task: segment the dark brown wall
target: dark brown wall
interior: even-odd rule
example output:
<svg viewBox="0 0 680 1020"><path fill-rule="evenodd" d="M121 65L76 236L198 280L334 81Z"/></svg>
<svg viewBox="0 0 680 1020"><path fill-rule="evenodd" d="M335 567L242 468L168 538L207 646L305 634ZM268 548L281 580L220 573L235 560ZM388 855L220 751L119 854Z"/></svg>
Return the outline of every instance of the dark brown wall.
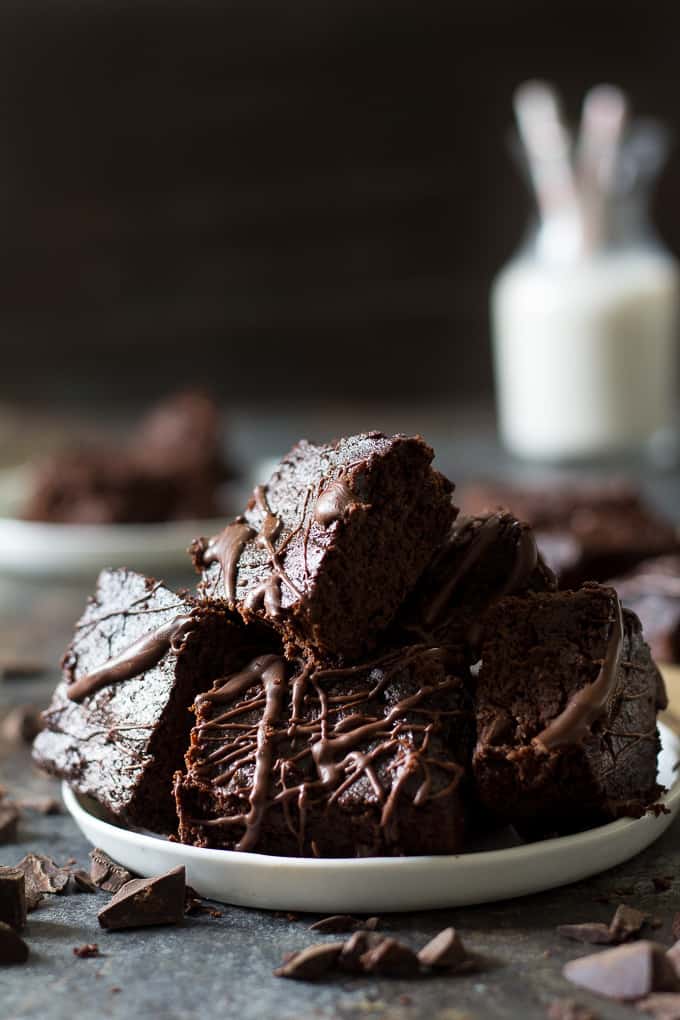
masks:
<svg viewBox="0 0 680 1020"><path fill-rule="evenodd" d="M44 393L54 399L129 395L166 388L177 378L208 379L226 396L273 392L377 396L476 393L490 386L485 293L492 273L517 243L529 213L529 201L505 151L512 87L524 77L538 75L558 81L574 111L585 87L608 78L627 86L638 108L680 124L680 59L672 3L518 2L359 3L353 0L284 4L247 0L177 4L22 0L0 8L0 338L4 366L0 396ZM667 239L680 251L680 161L675 157L657 202Z"/></svg>

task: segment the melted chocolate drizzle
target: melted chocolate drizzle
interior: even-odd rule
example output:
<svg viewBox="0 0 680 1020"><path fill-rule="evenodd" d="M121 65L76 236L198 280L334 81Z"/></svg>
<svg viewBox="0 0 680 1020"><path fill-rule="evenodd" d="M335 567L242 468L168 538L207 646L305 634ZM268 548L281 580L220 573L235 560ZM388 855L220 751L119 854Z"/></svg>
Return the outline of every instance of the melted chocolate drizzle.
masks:
<svg viewBox="0 0 680 1020"><path fill-rule="evenodd" d="M535 737L533 743L543 750L549 751L561 746L581 742L589 731L591 726L606 710L616 688L617 677L623 648L623 621L620 601L617 596L615 614L605 656L597 677L594 682L582 688L572 696L564 710L546 727Z"/></svg>
<svg viewBox="0 0 680 1020"><path fill-rule="evenodd" d="M134 678L157 665L170 649L177 651L181 641L191 629L193 622L192 615L186 614L177 616L153 631L142 636L99 668L67 685L67 696L72 701L78 702L106 686Z"/></svg>
<svg viewBox="0 0 680 1020"><path fill-rule="evenodd" d="M247 543L257 534L242 518L237 518L209 541L208 545L203 554L202 561L206 567L218 561L222 570L225 595L228 602L233 604L236 597L236 577L238 560Z"/></svg>
<svg viewBox="0 0 680 1020"><path fill-rule="evenodd" d="M341 518L348 507L355 501L351 490L343 477L339 477L326 486L317 499L314 510L314 520L321 526L325 528Z"/></svg>
<svg viewBox="0 0 680 1020"><path fill-rule="evenodd" d="M288 826L297 838L300 854L304 849L306 816L310 804L320 799L329 804L365 775L381 803L381 827L389 827L399 795L410 777L421 777L413 799L415 805L452 794L462 775L461 765L430 752L431 735L439 730L442 716L469 713L426 706L429 697L459 686L459 680L449 675L439 683L422 686L393 705L381 717L368 710L370 703L413 658L427 654L439 654L439 649L413 646L361 667L319 669L308 666L287 682L285 661L276 655L261 656L196 700L198 721L193 733L191 770L201 781L248 798L249 811L211 819L188 819L188 824L202 828L236 826L244 828L236 850L253 850L257 845L265 813L276 804L282 807ZM352 673L365 672L368 678L379 663L381 669L364 689L347 694L328 692L324 686ZM392 753L394 762L388 771L392 783L386 792L377 771L377 761ZM293 767L310 769L312 777L286 785ZM208 702L225 708L208 719L202 706ZM292 823L291 804L297 804L298 824ZM257 715L256 721L242 721L250 712ZM434 791L434 776L438 772L441 779ZM309 709L318 704L318 715ZM423 722L404 717L415 715Z"/></svg>

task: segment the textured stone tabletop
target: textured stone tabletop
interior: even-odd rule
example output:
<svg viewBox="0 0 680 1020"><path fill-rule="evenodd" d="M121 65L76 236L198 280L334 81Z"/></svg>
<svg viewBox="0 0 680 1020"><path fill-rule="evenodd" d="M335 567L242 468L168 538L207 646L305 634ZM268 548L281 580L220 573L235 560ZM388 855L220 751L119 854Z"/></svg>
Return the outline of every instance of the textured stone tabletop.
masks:
<svg viewBox="0 0 680 1020"><path fill-rule="evenodd" d="M454 924L468 947L484 959L479 972L457 977L432 977L409 981L342 976L313 984L281 980L271 974L284 953L333 936L317 936L307 930L315 917L294 917L224 906L220 918L205 913L188 917L180 927L106 933L98 925L96 914L109 894L48 896L29 917L24 936L31 950L28 964L0 968L0 1020L76 1020L103 1017L125 1020L211 1018L306 1020L470 1020L486 1018L544 1018L553 999L567 997L590 1007L601 1020L643 1016L634 1009L574 990L561 976L563 962L590 952L592 948L561 938L554 929L563 922L609 921L618 903L627 903L656 915L664 923L651 936L670 946L672 917L680 908L680 819L657 843L635 859L590 881L513 901L447 911L382 916L382 929L417 948L443 927ZM55 662L86 595L76 586L44 587L0 579L0 650L7 656L31 653L44 662ZM59 863L72 859L87 869L89 847L67 815L45 816L26 810L21 821L18 843L0 846L0 864L14 864L29 851L50 855ZM458 480L470 474L495 471L501 463L492 440L467 433L464 444L457 443L451 428L429 429L421 427L438 449L440 466ZM28 749L0 743L0 781L16 797L49 793L58 797L58 786L31 767ZM251 456L275 452L298 434L330 434L350 431L353 424L343 420L315 430L293 422L275 444L265 426L260 434L245 420L236 436ZM57 676L37 682L0 683L0 717L12 703L46 701ZM658 475L644 481L655 502L677 516L678 477ZM97 958L75 958L73 947L96 941L102 954ZM374 423L411 430L412 421Z"/></svg>

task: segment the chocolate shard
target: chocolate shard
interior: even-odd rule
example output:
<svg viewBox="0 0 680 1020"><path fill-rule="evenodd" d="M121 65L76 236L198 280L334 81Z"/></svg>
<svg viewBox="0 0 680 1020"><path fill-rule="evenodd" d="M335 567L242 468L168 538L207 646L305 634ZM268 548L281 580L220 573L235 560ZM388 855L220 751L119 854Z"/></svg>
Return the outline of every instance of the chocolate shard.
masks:
<svg viewBox="0 0 680 1020"><path fill-rule="evenodd" d="M586 922L577 924L566 924L557 926L557 933L565 937L577 941L590 944L612 944L615 940L613 937L609 926L603 923L595 922Z"/></svg>
<svg viewBox="0 0 680 1020"><path fill-rule="evenodd" d="M547 1016L548 1020L599 1020L598 1015L588 1008L582 1006L573 999L565 998L553 1000L550 1004L547 1011Z"/></svg>
<svg viewBox="0 0 680 1020"><path fill-rule="evenodd" d="M372 931L376 931L380 924L380 918L377 916L371 916L362 921L358 921L356 925L356 930Z"/></svg>
<svg viewBox="0 0 680 1020"><path fill-rule="evenodd" d="M359 930L354 933L344 944L338 963L339 969L352 973L359 973L363 972L362 958L370 949L378 946L385 940L385 936L371 931Z"/></svg>
<svg viewBox="0 0 680 1020"><path fill-rule="evenodd" d="M17 866L23 873L25 877L26 899L28 912L34 910L45 894L63 893L69 881L70 873L69 868L58 866L52 859L45 855L29 853L21 860Z"/></svg>
<svg viewBox="0 0 680 1020"><path fill-rule="evenodd" d="M423 947L418 953L418 959L422 965L435 969L456 970L460 965L469 961L469 957L462 941L453 927L448 927L440 932Z"/></svg>
<svg viewBox="0 0 680 1020"><path fill-rule="evenodd" d="M609 927L612 941L617 943L627 941L636 937L650 920L651 915L621 903L617 908Z"/></svg>
<svg viewBox="0 0 680 1020"><path fill-rule="evenodd" d="M343 942L316 944L308 947L299 952L293 954L284 960L283 964L273 972L274 976L297 980L315 980L333 968L336 964L343 949Z"/></svg>
<svg viewBox="0 0 680 1020"><path fill-rule="evenodd" d="M101 927L111 930L115 930L156 925L180 923L184 916L185 908L185 867L177 867L162 875L150 878L134 879L124 885L98 913L98 919Z"/></svg>
<svg viewBox="0 0 680 1020"><path fill-rule="evenodd" d="M98 944L94 943L90 943L79 946L73 948L73 953L76 957L83 958L91 958L100 956Z"/></svg>
<svg viewBox="0 0 680 1020"><path fill-rule="evenodd" d="M665 946L646 940L623 945L605 951L568 962L563 969L564 976L572 983L603 996L624 1001L642 998L653 992L680 990L680 982L671 961L666 955Z"/></svg>
<svg viewBox="0 0 680 1020"><path fill-rule="evenodd" d="M7 800L2 800L0 803L0 844L7 844L15 842L17 837L18 822L20 814L18 808L14 802Z"/></svg>
<svg viewBox="0 0 680 1020"><path fill-rule="evenodd" d="M309 930L316 931L322 933L339 933L352 932L356 930L360 930L360 923L357 919L350 915L332 915L319 920L309 926Z"/></svg>
<svg viewBox="0 0 680 1020"><path fill-rule="evenodd" d="M86 871L80 869L72 872L72 878L75 892L93 894L97 892L97 887Z"/></svg>
<svg viewBox="0 0 680 1020"><path fill-rule="evenodd" d="M89 855L91 863L90 870L90 878L97 887L105 891L116 893L127 883L134 879L135 875L113 860L100 848L94 848Z"/></svg>
<svg viewBox="0 0 680 1020"><path fill-rule="evenodd" d="M27 960L29 953L28 946L12 927L4 922L0 922L0 965L18 963L23 963Z"/></svg>
<svg viewBox="0 0 680 1020"><path fill-rule="evenodd" d="M680 1020L680 994L674 993L658 993L647 997L636 1004L637 1009L644 1013L651 1014L654 1020Z"/></svg>
<svg viewBox="0 0 680 1020"><path fill-rule="evenodd" d="M383 939L376 945L366 951L361 957L360 962L364 972L379 975L399 977L412 977L419 973L419 959L411 948L390 937Z"/></svg>
<svg viewBox="0 0 680 1020"><path fill-rule="evenodd" d="M24 873L19 868L9 867L0 867L0 921L19 931L25 923L27 911Z"/></svg>

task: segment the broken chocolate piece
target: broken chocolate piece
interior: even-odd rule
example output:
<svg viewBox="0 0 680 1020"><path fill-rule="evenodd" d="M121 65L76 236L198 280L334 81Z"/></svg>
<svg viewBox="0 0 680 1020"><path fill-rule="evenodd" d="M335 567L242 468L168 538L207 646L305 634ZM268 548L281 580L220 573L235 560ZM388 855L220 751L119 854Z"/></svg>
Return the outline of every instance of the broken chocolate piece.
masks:
<svg viewBox="0 0 680 1020"><path fill-rule="evenodd" d="M23 963L27 960L29 952L27 944L23 940L10 925L0 922L0 965L18 963Z"/></svg>
<svg viewBox="0 0 680 1020"><path fill-rule="evenodd" d="M582 1006L572 999L556 999L548 1006L547 1016L548 1020L598 1020L598 1016L588 1008Z"/></svg>
<svg viewBox="0 0 680 1020"><path fill-rule="evenodd" d="M610 927L603 923L595 922L588 922L576 924L566 924L557 926L557 933L565 937L577 941L590 944L611 944L613 940Z"/></svg>
<svg viewBox="0 0 680 1020"><path fill-rule="evenodd" d="M78 946L73 948L73 953L76 957L83 958L91 958L100 956L98 945L99 944L93 943Z"/></svg>
<svg viewBox="0 0 680 1020"><path fill-rule="evenodd" d="M0 802L0 844L8 844L16 841L19 816L19 811L16 805L11 801L5 799Z"/></svg>
<svg viewBox="0 0 680 1020"><path fill-rule="evenodd" d="M184 916L185 904L185 867L177 867L162 875L150 878L134 879L124 885L98 913L99 922L102 927L111 930L157 925L180 923Z"/></svg>
<svg viewBox="0 0 680 1020"><path fill-rule="evenodd" d="M603 996L624 1001L641 998L657 991L680 991L680 982L673 966L662 945L646 940L627 945L623 945L595 954L570 961L563 968L564 977L573 983Z"/></svg>
<svg viewBox="0 0 680 1020"><path fill-rule="evenodd" d="M127 883L136 877L121 865L112 860L101 848L94 848L89 855L91 861L90 878L95 885L105 891L116 893Z"/></svg>
<svg viewBox="0 0 680 1020"><path fill-rule="evenodd" d="M27 908L29 912L35 909L45 894L63 893L68 883L70 876L69 868L59 866L50 858L44 855L29 853L18 863L17 868L24 872Z"/></svg>
<svg viewBox="0 0 680 1020"><path fill-rule="evenodd" d="M20 869L12 867L0 867L0 921L19 931L25 923L27 910L26 904L25 883L24 873Z"/></svg>
<svg viewBox="0 0 680 1020"><path fill-rule="evenodd" d="M353 973L359 973L363 972L362 958L371 948L376 947L384 941L385 936L367 930L359 930L354 933L344 944L338 963L340 969Z"/></svg>
<svg viewBox="0 0 680 1020"><path fill-rule="evenodd" d="M437 969L456 970L464 963L469 962L469 957L461 939L454 928L448 927L440 932L425 945L418 953L418 959L422 965Z"/></svg>
<svg viewBox="0 0 680 1020"><path fill-rule="evenodd" d="M93 894L97 892L97 887L86 871L80 869L72 872L72 877L75 891L83 893Z"/></svg>
<svg viewBox="0 0 680 1020"><path fill-rule="evenodd" d="M674 993L658 993L647 997L636 1004L636 1008L640 1011L652 1015L655 1020L680 1020L680 994Z"/></svg>
<svg viewBox="0 0 680 1020"><path fill-rule="evenodd" d="M308 947L286 959L282 965L273 972L275 976L297 980L314 980L333 968L338 960L343 949L343 942L316 944Z"/></svg>
<svg viewBox="0 0 680 1020"><path fill-rule="evenodd" d="M609 927L612 942L617 943L627 941L637 936L645 925L650 919L648 914L621 903L617 908Z"/></svg>
<svg viewBox="0 0 680 1020"><path fill-rule="evenodd" d="M419 972L419 960L417 955L407 946L393 938L381 938L379 943L366 951L361 957L362 969L367 973L389 976L402 977L413 977Z"/></svg>

